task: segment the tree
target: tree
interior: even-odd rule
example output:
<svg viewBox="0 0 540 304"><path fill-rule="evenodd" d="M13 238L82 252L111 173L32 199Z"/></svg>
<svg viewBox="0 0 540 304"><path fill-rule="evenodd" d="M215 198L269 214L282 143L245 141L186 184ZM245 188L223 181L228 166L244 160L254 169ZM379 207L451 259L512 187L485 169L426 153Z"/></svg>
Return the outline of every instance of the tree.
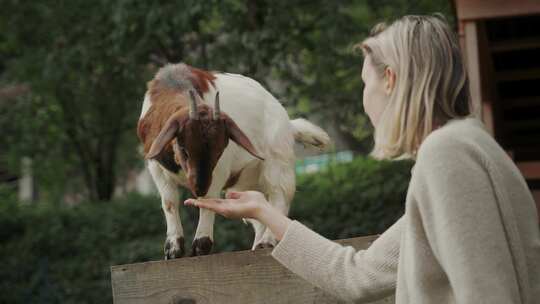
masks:
<svg viewBox="0 0 540 304"><path fill-rule="evenodd" d="M10 29L5 35L11 46L5 51L9 56L6 69L11 79L31 84L32 96L19 101L19 107L9 109L11 113L23 119L17 125L9 141L11 150L28 154L45 162L54 160L68 164L54 167L60 170L48 175L49 178L67 181L62 175L82 176L89 197L93 200L109 200L112 196L118 175L133 165L137 158L135 130L146 82L155 70L155 65L151 64L151 58L163 58L169 61L177 61L183 58L183 50L189 46L178 33L182 33L186 36L193 31L191 22L200 9L194 0L189 10L178 11L179 4L141 3L137 1L102 1L92 2L80 1L51 1L43 3L31 2L7 1L2 18L3 26ZM48 167L40 161L37 166Z"/></svg>

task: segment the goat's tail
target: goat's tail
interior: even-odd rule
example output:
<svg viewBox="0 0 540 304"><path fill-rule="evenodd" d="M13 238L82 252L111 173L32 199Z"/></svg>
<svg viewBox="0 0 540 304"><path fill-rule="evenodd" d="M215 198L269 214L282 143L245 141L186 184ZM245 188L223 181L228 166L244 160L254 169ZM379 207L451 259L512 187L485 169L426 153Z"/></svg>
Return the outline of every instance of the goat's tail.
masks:
<svg viewBox="0 0 540 304"><path fill-rule="evenodd" d="M296 141L305 145L310 145L318 148L322 150L327 148L330 143L330 139L328 135L324 130L312 123L304 119L295 119L290 121L294 131L294 137Z"/></svg>

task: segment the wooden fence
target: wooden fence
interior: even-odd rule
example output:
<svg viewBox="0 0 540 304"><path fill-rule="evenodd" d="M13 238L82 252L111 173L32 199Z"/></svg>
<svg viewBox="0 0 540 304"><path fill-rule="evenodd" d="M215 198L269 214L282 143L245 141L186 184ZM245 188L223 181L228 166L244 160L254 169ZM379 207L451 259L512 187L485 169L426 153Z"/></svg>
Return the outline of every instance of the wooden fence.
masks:
<svg viewBox="0 0 540 304"><path fill-rule="evenodd" d="M126 303L135 304L196 304L219 303L229 304L266 303L315 303L319 304L334 303L344 303L325 293L289 271L270 256L271 249L262 250L233 252L214 254L207 256L115 266L111 267L113 297L115 304L122 304ZM346 245L350 245L358 249L366 249L377 236L369 236L340 240L336 242ZM393 298L388 298L374 303L380 304L387 303L393 303Z"/></svg>

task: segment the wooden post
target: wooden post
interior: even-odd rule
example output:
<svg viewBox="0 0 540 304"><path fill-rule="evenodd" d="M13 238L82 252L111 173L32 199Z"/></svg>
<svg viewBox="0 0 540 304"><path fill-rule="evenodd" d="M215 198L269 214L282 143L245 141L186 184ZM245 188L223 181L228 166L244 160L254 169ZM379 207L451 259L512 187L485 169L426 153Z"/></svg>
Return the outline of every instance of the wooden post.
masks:
<svg viewBox="0 0 540 304"><path fill-rule="evenodd" d="M320 304L333 303L344 303L325 293L289 271L270 256L271 249L233 252L215 254L207 256L115 266L111 267L113 297L115 304L152 304L165 303L170 304L247 303L316 303ZM350 245L357 249L366 249L377 236L369 236L336 241L344 245ZM383 300L375 302L376 304L393 303L393 296Z"/></svg>
<svg viewBox="0 0 540 304"><path fill-rule="evenodd" d="M32 167L32 159L28 157L23 157L21 161L21 176L18 182L19 190L18 198L22 202L32 202L36 200L36 191L34 181L34 177Z"/></svg>

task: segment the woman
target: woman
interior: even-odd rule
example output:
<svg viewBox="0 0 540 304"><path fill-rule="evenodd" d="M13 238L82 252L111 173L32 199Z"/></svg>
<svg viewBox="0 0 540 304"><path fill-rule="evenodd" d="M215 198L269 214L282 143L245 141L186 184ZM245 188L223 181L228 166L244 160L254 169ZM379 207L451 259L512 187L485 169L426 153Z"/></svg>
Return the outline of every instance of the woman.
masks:
<svg viewBox="0 0 540 304"><path fill-rule="evenodd" d="M291 220L272 208L258 192L232 192L223 200L186 200L186 204L209 209L231 218L253 218L265 224L280 241L271 254L283 265L313 284L346 300L376 300L396 292L396 303L538 303L540 296L540 237L535 205L523 177L507 155L486 131L479 120L472 118L468 82L457 40L446 22L440 16L406 16L387 26L377 25L369 38L359 44L365 58L362 71L364 108L375 128L374 157L390 159L405 156L413 157L416 161L407 194L405 214L366 250L355 251L352 247L344 247L324 238L298 222Z"/></svg>

